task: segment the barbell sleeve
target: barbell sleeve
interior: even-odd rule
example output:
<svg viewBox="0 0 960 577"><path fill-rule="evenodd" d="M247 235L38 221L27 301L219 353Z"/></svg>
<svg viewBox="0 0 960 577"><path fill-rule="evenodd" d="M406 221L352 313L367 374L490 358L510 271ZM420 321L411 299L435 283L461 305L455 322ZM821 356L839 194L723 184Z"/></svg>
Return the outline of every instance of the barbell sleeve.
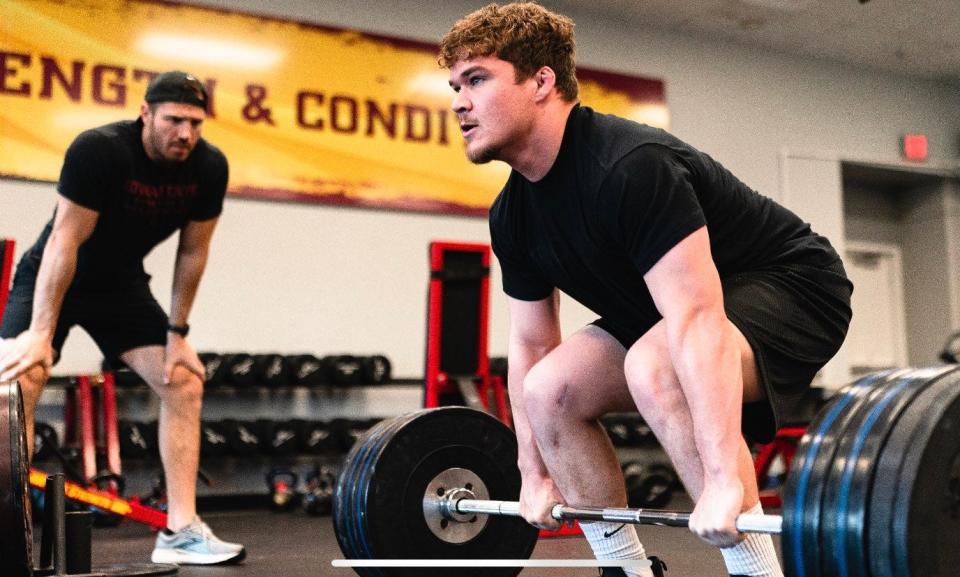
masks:
<svg viewBox="0 0 960 577"><path fill-rule="evenodd" d="M689 527L690 513L677 511L621 508L596 508L555 505L552 511L552 517L559 521L573 520L600 521L633 524L647 524L678 527ZM455 502L453 509L458 513L488 514L510 516L520 516L519 502L484 500L460 499ZM782 530L782 517L777 515L756 515L742 514L737 517L736 524L737 529L742 532L779 534Z"/></svg>

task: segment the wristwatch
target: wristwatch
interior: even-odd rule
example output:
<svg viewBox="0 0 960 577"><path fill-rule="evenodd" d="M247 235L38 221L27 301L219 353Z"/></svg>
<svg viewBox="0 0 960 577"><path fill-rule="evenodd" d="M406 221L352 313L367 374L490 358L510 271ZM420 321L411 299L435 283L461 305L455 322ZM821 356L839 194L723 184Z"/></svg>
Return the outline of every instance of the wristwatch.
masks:
<svg viewBox="0 0 960 577"><path fill-rule="evenodd" d="M172 324L168 324L167 330L178 334L185 338L188 335L190 328L189 324L178 325Z"/></svg>

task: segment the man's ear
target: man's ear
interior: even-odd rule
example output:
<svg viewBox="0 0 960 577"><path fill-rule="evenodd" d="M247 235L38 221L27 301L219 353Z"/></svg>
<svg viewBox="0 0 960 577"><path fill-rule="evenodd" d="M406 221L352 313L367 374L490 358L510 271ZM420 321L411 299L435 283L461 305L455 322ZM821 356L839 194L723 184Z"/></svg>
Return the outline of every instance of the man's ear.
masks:
<svg viewBox="0 0 960 577"><path fill-rule="evenodd" d="M533 76L537 86L535 97L538 101L545 99L556 86L556 73L548 66L543 66L535 72Z"/></svg>
<svg viewBox="0 0 960 577"><path fill-rule="evenodd" d="M142 102L140 108L140 118L145 122L150 111L149 106L146 102Z"/></svg>

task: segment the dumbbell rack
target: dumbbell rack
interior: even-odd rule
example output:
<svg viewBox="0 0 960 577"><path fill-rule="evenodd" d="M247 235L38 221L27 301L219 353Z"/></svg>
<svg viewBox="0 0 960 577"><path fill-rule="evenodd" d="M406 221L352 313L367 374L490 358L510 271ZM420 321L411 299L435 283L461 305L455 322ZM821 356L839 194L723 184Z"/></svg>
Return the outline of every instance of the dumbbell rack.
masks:
<svg viewBox="0 0 960 577"><path fill-rule="evenodd" d="M312 388L297 386L271 388L259 387L246 388L223 386L209 388L205 391L202 421L273 419L277 420L302 419L310 421L326 421L338 418L363 419L385 418L420 408L423 394L422 380L410 380L372 387L332 387ZM198 498L214 498L242 495L267 495L266 474L276 467L289 467L301 474L318 463L338 468L341 455L260 455L248 456L201 457L201 470L213 480L213 486L198 485ZM116 416L144 421L157 420L159 413L159 400L145 384L116 387ZM151 492L161 469L156 458L124 458L122 472L127 482L126 495L142 495ZM72 386L62 379L55 379L44 391L37 409L37 420L52 424L63 439L64 425L63 409ZM58 470L54 463L44 463L45 467Z"/></svg>

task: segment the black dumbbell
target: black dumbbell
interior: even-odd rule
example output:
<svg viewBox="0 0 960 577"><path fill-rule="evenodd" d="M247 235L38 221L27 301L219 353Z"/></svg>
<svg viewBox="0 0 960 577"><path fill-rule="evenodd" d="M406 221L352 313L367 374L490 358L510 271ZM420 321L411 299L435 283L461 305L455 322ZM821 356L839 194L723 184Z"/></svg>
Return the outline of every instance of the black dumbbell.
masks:
<svg viewBox="0 0 960 577"><path fill-rule="evenodd" d="M270 471L267 475L266 480L270 495L271 509L278 512L285 511L289 511L297 505L300 496L297 492L298 476L291 470L283 468L277 468Z"/></svg>
<svg viewBox="0 0 960 577"><path fill-rule="evenodd" d="M200 352L198 356L205 369L205 373L206 377L205 382L209 385L215 386L219 385L223 382L224 370L223 358L220 354L212 352Z"/></svg>
<svg viewBox="0 0 960 577"><path fill-rule="evenodd" d="M202 421L200 431L201 455L212 457L218 457L226 455L229 449L225 427L222 423L211 421Z"/></svg>
<svg viewBox="0 0 960 577"><path fill-rule="evenodd" d="M608 434L614 446L619 447L629 446L630 442L630 427L625 417L617 415L607 415L602 418L601 422Z"/></svg>
<svg viewBox="0 0 960 577"><path fill-rule="evenodd" d="M365 384L375 384L375 385L388 383L391 379L392 367L391 363L387 357L383 355L373 355L371 356L361 357L361 382Z"/></svg>
<svg viewBox="0 0 960 577"><path fill-rule="evenodd" d="M360 384L362 379L361 362L357 356L345 355L332 355L324 357L322 361L327 379L329 383L339 386L350 386Z"/></svg>
<svg viewBox="0 0 960 577"><path fill-rule="evenodd" d="M356 442L366 431L377 423L381 419L367 419L363 420L343 419L335 419L330 422L331 433L337 437L340 453L347 454Z"/></svg>
<svg viewBox="0 0 960 577"><path fill-rule="evenodd" d="M305 423L301 420L277 421L262 420L264 431L264 442L263 446L266 452L273 455L289 455L296 454L302 446L302 435Z"/></svg>
<svg viewBox="0 0 960 577"><path fill-rule="evenodd" d="M157 451L157 422L146 423L135 421L120 421L118 424L121 455L125 457L136 458L143 458L155 455Z"/></svg>
<svg viewBox="0 0 960 577"><path fill-rule="evenodd" d="M305 423L302 434L302 448L305 453L312 454L320 454L333 455L339 453L340 449L340 444L337 436L332 433L330 425L327 422L317 422Z"/></svg>
<svg viewBox="0 0 960 577"><path fill-rule="evenodd" d="M243 456L251 455L259 453L264 442L264 432L260 422L254 421L231 420L222 421L222 423L230 453L234 455Z"/></svg>
<svg viewBox="0 0 960 577"><path fill-rule="evenodd" d="M333 471L327 467L321 466L312 470L305 479L306 485L303 501L304 510L310 515L317 516L329 514L332 509L333 494L336 483L336 477Z"/></svg>
<svg viewBox="0 0 960 577"><path fill-rule="evenodd" d="M254 368L258 381L261 385L275 388L290 385L290 378L288 372L288 366L283 356L279 354L258 354L254 356Z"/></svg>
<svg viewBox="0 0 960 577"><path fill-rule="evenodd" d="M223 356L223 382L238 387L245 388L254 386L258 384L258 376L255 370L254 359L252 355L245 353L232 353Z"/></svg>
<svg viewBox="0 0 960 577"><path fill-rule="evenodd" d="M285 357L289 377L294 384L302 386L315 387L325 385L327 380L324 371L324 366L321 360L315 356L310 354L302 354L298 355L292 355Z"/></svg>
<svg viewBox="0 0 960 577"><path fill-rule="evenodd" d="M632 461L624 464L622 468L628 496L628 503L630 507L660 509L667 506L678 483L678 479L675 472L670 466L662 464L645 464L638 461Z"/></svg>
<svg viewBox="0 0 960 577"><path fill-rule="evenodd" d="M627 441L628 445L636 447L652 447L658 445L658 441L652 430L646 423L639 414L623 419L628 430Z"/></svg>

